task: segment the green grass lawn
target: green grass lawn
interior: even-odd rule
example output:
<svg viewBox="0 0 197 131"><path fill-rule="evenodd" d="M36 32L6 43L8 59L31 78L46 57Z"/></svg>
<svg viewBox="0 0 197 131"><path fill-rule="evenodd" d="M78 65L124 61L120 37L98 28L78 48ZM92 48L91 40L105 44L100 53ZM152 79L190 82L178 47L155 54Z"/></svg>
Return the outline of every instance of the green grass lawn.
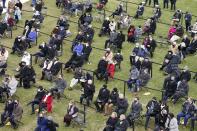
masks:
<svg viewBox="0 0 197 131"><path fill-rule="evenodd" d="M31 89L18 88L16 94L19 98L24 110L22 122L25 124L20 126L18 130L21 131L32 131L36 126L37 115L30 115L31 111L30 107L25 106L29 101L33 99L36 92L36 88L32 87ZM63 117L66 112L68 100L63 98L59 101L54 100L53 109L53 113L51 114L56 122L58 122L60 126L58 129L60 131L79 131L79 127L71 128L65 128L63 124ZM92 109L88 107L87 112L87 123L86 128L83 129L86 131L102 131L103 127L105 126L105 122L108 117L106 117ZM124 42L122 53L124 57L124 61L122 63L122 70L115 73L115 77L127 80L128 78L130 66L129 61L129 55L134 46L135 45ZM159 65L153 65L153 77L149 83L148 82L148 87L158 89L162 88L164 78L163 73L159 71ZM184 11L189 10L195 15L197 12L196 8L197 2L196 0L177 0L177 7ZM104 53L104 51L93 49L90 57L91 65L85 64L84 68L92 70L95 70L98 62ZM143 90L138 93L139 97L144 109L143 112L144 114L146 111L145 107L148 101L154 96L161 98L161 93L153 90L148 90L148 91L152 93L148 96L144 96L143 93L147 91ZM55 26L57 19L47 16L49 17L45 17L44 23L40 31L49 34ZM155 52L154 57L152 60L159 63L162 63L164 55L165 55L169 47L158 44L158 46ZM18 56L9 54L8 63L8 74L17 74L13 70L16 68L21 59ZM184 67L184 65L188 65L191 70L197 71L197 61L195 61L197 56L188 56L182 63L179 67ZM48 14L53 16L60 17L61 11L55 7L55 1L46 1L45 3L48 8ZM71 54L70 49L71 43L67 41L64 41L63 54L60 58L61 62L66 62L70 58ZM37 75L37 85L41 85L46 88L52 87L52 83L45 81L40 81L41 74L41 70L38 65L33 65L36 71ZM22 34L22 30L23 29L19 28L13 32L13 39L1 39L0 43L9 47L12 47L12 45L16 36ZM169 27L161 24L157 24L157 29L154 38L157 39L160 34L166 38ZM95 34L93 45L95 47L102 48L104 47L104 43L107 37L103 37L101 38L97 36L99 30L95 29L96 33ZM72 98L77 101L79 101L79 97L81 93L78 87L71 91L66 89L65 94L67 97ZM117 87L122 94L123 92L123 82L115 80L108 82L108 88ZM189 83L190 87L189 95L197 99L196 95L197 91L196 84L192 79ZM173 13L167 11L163 11L161 19L162 22L170 23L170 19ZM180 102L174 106L171 102L169 102L170 110L171 111L176 114L180 111L182 102ZM107 7L107 9L112 11L115 10L116 6L119 2L115 0L109 0ZM32 13L24 12L23 13L22 19L18 25L23 26L26 19L30 19L32 17ZM68 40L72 40L76 36L77 30L77 25L73 23L70 23L70 29L73 34ZM98 93L99 89L105 82L95 80L96 92L94 98L95 100ZM134 15L136 11L137 5L129 4L128 12L130 15ZM64 76L69 85L74 74L63 72ZM49 37L43 34L41 34L38 39L38 44L44 41L48 41ZM152 8L145 8L144 18L152 16ZM130 104L134 95L126 90L126 96ZM132 23L136 25L142 24L143 26L144 20L133 20ZM31 54L39 50L36 46L28 50ZM136 131L144 131L144 127L141 125L137 125ZM8 126L0 129L0 131L4 130L8 131L13 130ZM94 21L92 26L100 27L102 24ZM28 2L24 7L25 10L31 10ZM0 112L4 111L3 110L4 104L0 104ZM69 17L70 20L77 21L78 18L73 17ZM183 130L181 125L179 130L184 131L189 130L189 127ZM140 0L132 0L132 2L140 3ZM81 110L84 107L78 104L76 104ZM151 126L153 129L153 121L151 121ZM197 18L192 18L194 22ZM107 15L111 15L108 12ZM8 49L10 53L12 51ZM90 106L94 106L93 104ZM131 129L127 129L130 131Z"/></svg>

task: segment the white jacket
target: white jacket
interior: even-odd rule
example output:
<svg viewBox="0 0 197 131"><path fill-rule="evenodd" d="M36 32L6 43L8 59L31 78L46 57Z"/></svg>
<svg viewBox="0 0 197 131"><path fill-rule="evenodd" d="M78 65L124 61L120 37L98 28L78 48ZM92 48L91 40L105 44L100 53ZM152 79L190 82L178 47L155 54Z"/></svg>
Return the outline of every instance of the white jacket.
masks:
<svg viewBox="0 0 197 131"><path fill-rule="evenodd" d="M21 60L21 62L25 62L27 64L25 65L30 65L31 61L31 57L30 53L26 53L25 56L24 54Z"/></svg>
<svg viewBox="0 0 197 131"><path fill-rule="evenodd" d="M169 122L169 118L167 118L167 120L165 124L166 129L168 127L169 129L169 131L179 131L178 126L177 119L175 117L171 119L170 124ZM169 128L168 126L169 125Z"/></svg>

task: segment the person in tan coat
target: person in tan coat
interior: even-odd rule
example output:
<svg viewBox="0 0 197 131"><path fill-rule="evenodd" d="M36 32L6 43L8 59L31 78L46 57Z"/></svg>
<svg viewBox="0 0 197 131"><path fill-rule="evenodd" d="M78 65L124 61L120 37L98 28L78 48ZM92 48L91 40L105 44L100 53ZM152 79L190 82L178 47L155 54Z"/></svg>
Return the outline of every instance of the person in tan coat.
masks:
<svg viewBox="0 0 197 131"><path fill-rule="evenodd" d="M12 114L9 119L9 121L14 129L18 128L18 127L17 123L22 119L23 109L20 104L18 100L15 100L14 102L14 106Z"/></svg>

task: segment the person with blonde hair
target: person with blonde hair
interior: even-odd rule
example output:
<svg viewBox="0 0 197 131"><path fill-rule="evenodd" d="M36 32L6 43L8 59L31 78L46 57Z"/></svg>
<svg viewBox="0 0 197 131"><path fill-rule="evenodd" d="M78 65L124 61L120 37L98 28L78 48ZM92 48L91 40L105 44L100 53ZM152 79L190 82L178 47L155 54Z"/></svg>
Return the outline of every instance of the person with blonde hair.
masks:
<svg viewBox="0 0 197 131"><path fill-rule="evenodd" d="M106 123L106 125L104 129L102 130L105 131L114 131L115 127L115 126L118 121L117 113L116 112L112 112L111 116L109 117Z"/></svg>
<svg viewBox="0 0 197 131"><path fill-rule="evenodd" d="M76 106L74 100L71 100L69 103L67 110L67 112L65 116L64 115L64 120L65 126L70 126L71 120L77 117L78 116L78 112L79 110Z"/></svg>

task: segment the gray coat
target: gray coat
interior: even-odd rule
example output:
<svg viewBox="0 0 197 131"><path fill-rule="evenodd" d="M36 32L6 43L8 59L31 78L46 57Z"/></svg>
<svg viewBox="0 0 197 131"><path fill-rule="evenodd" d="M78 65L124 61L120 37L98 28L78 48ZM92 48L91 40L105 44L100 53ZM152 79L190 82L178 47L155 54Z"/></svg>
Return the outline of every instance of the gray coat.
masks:
<svg viewBox="0 0 197 131"><path fill-rule="evenodd" d="M58 92L63 93L65 89L67 86L67 84L65 80L63 79L59 79L55 80L55 87L54 88L58 89Z"/></svg>
<svg viewBox="0 0 197 131"><path fill-rule="evenodd" d="M20 121L22 118L23 110L20 104L18 105L14 105L14 108L12 114L14 117L15 122L16 121Z"/></svg>
<svg viewBox="0 0 197 131"><path fill-rule="evenodd" d="M169 124L169 119L168 117L167 120L165 124L166 129L168 127L169 129L169 131L179 131L178 126L177 119L175 117L171 119ZM168 126L169 125L169 128Z"/></svg>

